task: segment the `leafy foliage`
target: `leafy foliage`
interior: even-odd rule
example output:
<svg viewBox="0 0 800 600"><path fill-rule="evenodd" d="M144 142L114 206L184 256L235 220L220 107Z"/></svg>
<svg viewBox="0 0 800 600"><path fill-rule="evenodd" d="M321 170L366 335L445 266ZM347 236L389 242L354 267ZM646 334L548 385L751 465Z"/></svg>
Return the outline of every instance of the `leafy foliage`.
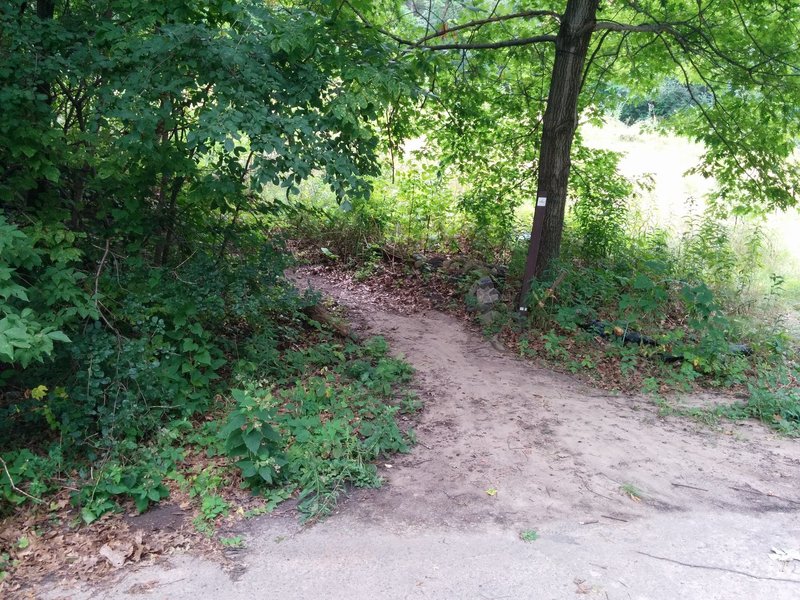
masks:
<svg viewBox="0 0 800 600"><path fill-rule="evenodd" d="M68 332L83 319L97 317L97 312L82 284L85 275L74 268L81 255L75 245L77 236L60 225L46 226L39 223L22 230L8 220L0 211L0 309L3 315L0 321L0 364L19 364L23 369L35 361L41 362L53 353L54 342L69 342Z"/></svg>
<svg viewBox="0 0 800 600"><path fill-rule="evenodd" d="M709 107L713 102L713 96L705 86L695 84L685 85L670 76L662 81L655 92L647 98L642 100L630 97L623 93L624 99L619 109L619 119L625 123L630 124L651 119L666 119L678 113L695 109L698 103Z"/></svg>
<svg viewBox="0 0 800 600"><path fill-rule="evenodd" d="M800 436L800 392L798 392L798 377L800 373L797 363L787 366L776 366L772 364L766 364L759 369L758 376L747 384L749 395L748 401L718 412L731 418L757 418L767 423L787 435Z"/></svg>
<svg viewBox="0 0 800 600"><path fill-rule="evenodd" d="M309 519L325 515L335 506L336 497L348 482L361 487L375 487L380 483L372 460L385 453L407 452L414 435L399 429L394 417L401 408L388 402L396 395L396 386L408 381L411 371L407 365L386 355L388 348L382 338L374 338L361 347L350 344L345 347L329 344L319 345L288 359L289 364L311 365L320 362L324 365L320 371L290 385L282 384L272 393L265 389L233 390L235 406L221 430L225 453L235 458L246 486L256 490L263 490L273 486L289 485L300 489L301 509ZM283 375L287 379L294 376L291 370Z"/></svg>
<svg viewBox="0 0 800 600"><path fill-rule="evenodd" d="M414 76L376 32L364 32L354 20L330 19L326 3L200 2L192 3L121 0L64 3L11 1L0 6L0 202L0 451L10 469L0 475L2 511L67 485L86 522L130 499L140 511L167 494L166 474L176 472L184 455L183 439L213 447L217 442L193 432L198 413L214 412L232 387L276 377L289 344L300 345L308 321L299 310L314 300L299 298L282 276L288 262L280 242L266 228L288 210L301 182L314 173L339 200L366 195L377 168L380 122L389 103L415 96ZM296 358L299 378L307 366Z"/></svg>
<svg viewBox="0 0 800 600"><path fill-rule="evenodd" d="M593 259L605 258L614 250L624 247L625 230L630 203L633 199L633 185L618 172L619 155L612 152L580 148L576 153L577 162L572 183L572 190L577 199L572 207L576 228L582 243L582 253L585 257Z"/></svg>

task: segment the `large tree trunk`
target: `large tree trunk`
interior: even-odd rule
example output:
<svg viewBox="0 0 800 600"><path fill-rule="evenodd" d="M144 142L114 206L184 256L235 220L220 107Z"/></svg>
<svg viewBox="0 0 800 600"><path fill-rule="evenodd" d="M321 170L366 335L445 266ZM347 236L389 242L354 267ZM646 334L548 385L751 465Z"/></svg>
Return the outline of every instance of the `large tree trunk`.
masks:
<svg viewBox="0 0 800 600"><path fill-rule="evenodd" d="M535 214L520 300L522 308L533 278L539 276L558 255L562 236L568 181L571 163L570 158L571 147L578 121L578 101L583 75L583 70L600 0L568 0L555 44L556 51L546 111L544 116L538 168L538 190Z"/></svg>

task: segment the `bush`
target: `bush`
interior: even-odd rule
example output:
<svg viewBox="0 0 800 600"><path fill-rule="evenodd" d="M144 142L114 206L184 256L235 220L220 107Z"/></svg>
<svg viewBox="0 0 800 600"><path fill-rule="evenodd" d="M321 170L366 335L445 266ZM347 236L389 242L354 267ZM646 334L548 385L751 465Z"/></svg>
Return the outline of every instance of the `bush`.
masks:
<svg viewBox="0 0 800 600"><path fill-rule="evenodd" d="M47 225L39 223L23 228L9 222L0 210L0 336L0 365L25 368L34 362L41 363L54 352L54 342L68 342L76 326L86 318L97 318L96 308L84 285L85 275L76 269L82 254L76 246L79 237L59 224ZM11 375L10 371L0 371L0 382Z"/></svg>
<svg viewBox="0 0 800 600"><path fill-rule="evenodd" d="M256 387L232 392L235 405L221 430L225 453L234 459L246 487L256 490L264 490L274 486L288 485L300 489L300 510L309 518L328 514L346 484L372 488L380 483L375 468L371 462L383 453L406 452L412 439L409 432L401 432L394 418L399 407L390 403L396 395L398 385L408 381L411 371L408 365L386 355L388 348L382 338L375 338L361 347L350 344L344 347L330 343L314 346L284 364L303 366L283 372L283 380L296 376L302 378L291 385L281 384L272 390ZM317 373L308 372L315 364L322 367Z"/></svg>
<svg viewBox="0 0 800 600"><path fill-rule="evenodd" d="M5 461L17 465L21 446L30 465L30 450L64 456L59 472L79 471L74 486L92 485L93 509L84 514L101 515L97 502L103 495L128 494L142 507L154 496L153 485L140 483L148 480L151 458L142 450L157 442L163 427L172 428L211 406L214 397L225 389L223 373L232 371L237 347L247 348L250 337L263 343L266 338L277 339L283 323L300 323L297 310L304 303L283 279L284 257L274 246L261 242L249 248L241 238L236 254L224 262L204 253L196 253L180 269L154 268L141 261L130 260L98 275L96 297L102 312L90 314L82 326L70 329L71 343L52 350L49 363L4 371L7 386L0 403L0 450L11 450ZM117 465L121 473L108 480L108 470L98 469L93 481L82 465ZM73 499L81 506L87 498L78 492ZM49 474L40 470L34 477L46 480Z"/></svg>
<svg viewBox="0 0 800 600"><path fill-rule="evenodd" d="M542 281L535 282L532 291L533 326L546 332L556 325L561 331L578 332L587 329L594 334L600 333L597 323L606 323L604 334L621 343L633 332L636 345L644 335L649 341L638 347L638 354L654 358L653 367L661 373L659 377L685 383L700 380L710 385L736 385L744 382L746 373L752 371L754 362L740 353L731 351L731 343L752 343L755 339L747 337L740 321L733 317L716 292L705 283L702 272L687 271L682 256L669 249L663 233L655 232L635 238L627 232L622 235L613 231L609 232L617 241L604 257L597 256L597 244L587 246L585 235L574 236L574 232L567 236L561 260ZM605 240L603 228L598 228L601 245ZM770 352L766 347L760 346L763 358Z"/></svg>

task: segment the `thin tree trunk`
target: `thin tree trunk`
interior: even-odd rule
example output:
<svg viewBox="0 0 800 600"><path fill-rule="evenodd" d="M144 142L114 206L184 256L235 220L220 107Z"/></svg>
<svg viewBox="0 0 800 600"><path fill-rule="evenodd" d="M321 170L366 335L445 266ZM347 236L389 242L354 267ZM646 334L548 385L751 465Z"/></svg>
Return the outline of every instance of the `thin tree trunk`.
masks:
<svg viewBox="0 0 800 600"><path fill-rule="evenodd" d="M27 203L28 207L32 206L35 202L39 202L47 193L51 186L47 179L41 176L37 178L36 186L26 192ZM42 21L49 21L53 20L55 12L55 0L38 0L36 3L36 16ZM45 79L36 83L35 90L37 95L44 97L45 101L48 106L52 105L53 100L51 82ZM39 43L36 48L37 53L44 59L44 52L43 44ZM19 15L22 16L27 5L21 5Z"/></svg>
<svg viewBox="0 0 800 600"><path fill-rule="evenodd" d="M43 21L49 21L53 20L55 11L55 0L37 0L36 7L37 17ZM49 105L52 101L52 96L51 85L49 81L42 81L37 86L37 92L47 98L47 102Z"/></svg>
<svg viewBox="0 0 800 600"><path fill-rule="evenodd" d="M543 119L538 168L538 188L536 210L521 294L523 302L529 292L532 279L541 275L551 262L558 257L562 237L568 181L571 163L570 156L572 143L578 122L578 102L584 67L600 0L568 0L555 44L556 50L546 111Z"/></svg>
<svg viewBox="0 0 800 600"><path fill-rule="evenodd" d="M157 265L164 266L167 264L173 241L173 237L177 223L177 200L184 183L186 177L180 176L173 179L170 197L170 202L167 211L167 220L166 229L163 240L163 245L160 252L156 255Z"/></svg>

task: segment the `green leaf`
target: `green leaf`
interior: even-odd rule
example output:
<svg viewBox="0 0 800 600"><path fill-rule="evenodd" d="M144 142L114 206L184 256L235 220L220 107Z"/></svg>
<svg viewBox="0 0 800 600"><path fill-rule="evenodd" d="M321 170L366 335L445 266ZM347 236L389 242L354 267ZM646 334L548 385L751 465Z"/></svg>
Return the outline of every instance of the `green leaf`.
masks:
<svg viewBox="0 0 800 600"><path fill-rule="evenodd" d="M247 417L242 413L237 411L231 414L226 424L221 429L219 434L223 437L228 437L234 432L241 429L241 428L247 421Z"/></svg>
<svg viewBox="0 0 800 600"><path fill-rule="evenodd" d="M261 467L258 471L259 476L268 484L273 484L273 469L270 467Z"/></svg>
<svg viewBox="0 0 800 600"><path fill-rule="evenodd" d="M46 334L51 340L64 342L67 343L71 343L72 340L65 334L61 331L53 331Z"/></svg>
<svg viewBox="0 0 800 600"><path fill-rule="evenodd" d="M88 507L84 507L81 511L81 516L83 520L87 525L95 521L99 517Z"/></svg>
<svg viewBox="0 0 800 600"><path fill-rule="evenodd" d="M5 337L0 335L0 356L5 356L9 362L14 361L14 348Z"/></svg>
<svg viewBox="0 0 800 600"><path fill-rule="evenodd" d="M210 353L207 349L195 355L195 360L198 364L202 365L207 366L211 365L211 358Z"/></svg>
<svg viewBox="0 0 800 600"><path fill-rule="evenodd" d="M146 511L150 501L148 497L149 493L142 493L134 496L134 500L136 508L139 513ZM158 501L158 498L154 499Z"/></svg>
<svg viewBox="0 0 800 600"><path fill-rule="evenodd" d="M264 424L262 427L262 434L264 438L276 442L280 442L281 438L280 434L272 427L270 425Z"/></svg>
<svg viewBox="0 0 800 600"><path fill-rule="evenodd" d="M634 289L641 290L649 290L655 287L654 282L650 278L643 274L638 274L633 283Z"/></svg>
<svg viewBox="0 0 800 600"><path fill-rule="evenodd" d="M257 471L254 463L250 460L242 460L235 463L242 471L242 475L245 479L255 476Z"/></svg>
<svg viewBox="0 0 800 600"><path fill-rule="evenodd" d="M258 454L264 436L263 436L261 431L257 429L254 429L245 434L244 439L245 444L249 451L254 454Z"/></svg>
<svg viewBox="0 0 800 600"><path fill-rule="evenodd" d="M47 165L42 171L42 173L46 179L53 183L57 183L60 177L60 173L58 169L52 165Z"/></svg>

